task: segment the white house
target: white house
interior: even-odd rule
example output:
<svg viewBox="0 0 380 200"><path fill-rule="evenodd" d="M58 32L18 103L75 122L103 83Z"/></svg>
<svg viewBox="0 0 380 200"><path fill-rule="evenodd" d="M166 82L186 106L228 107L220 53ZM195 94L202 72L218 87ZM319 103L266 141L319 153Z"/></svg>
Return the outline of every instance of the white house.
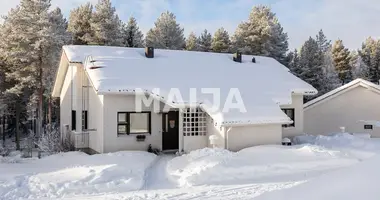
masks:
<svg viewBox="0 0 380 200"><path fill-rule="evenodd" d="M380 123L380 86L364 80L362 79L357 79L309 102L304 105L305 127L305 133L317 135L323 135L340 132L343 126L345 131L352 133L369 133L373 137L380 137L380 129L377 124Z"/></svg>
<svg viewBox="0 0 380 200"><path fill-rule="evenodd" d="M266 57L199 52L131 48L96 46L64 46L60 64L57 74L52 96L60 98L61 113L60 122L64 135L70 132L75 134L75 147L101 153L123 150L146 150L149 145L160 150L177 150L187 152L196 149L207 147L211 145L236 151L250 146L266 144L280 144L283 137L290 137L303 133L303 95L315 95L317 91L313 87L289 73L288 69L273 59ZM210 144L209 138L211 134L217 140ZM210 94L216 91L216 95ZM149 97L152 101L148 102Z"/></svg>

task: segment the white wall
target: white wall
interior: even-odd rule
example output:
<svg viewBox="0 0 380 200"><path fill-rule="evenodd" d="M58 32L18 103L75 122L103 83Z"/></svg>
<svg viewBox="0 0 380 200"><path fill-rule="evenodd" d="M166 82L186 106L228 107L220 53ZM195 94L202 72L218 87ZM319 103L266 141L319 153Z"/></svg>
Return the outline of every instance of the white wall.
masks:
<svg viewBox="0 0 380 200"><path fill-rule="evenodd" d="M279 106L283 109L288 108L294 108L295 110L295 127L289 127L283 128L282 132L283 134L282 138L288 137L292 137L303 134L304 132L304 121L303 102L303 95L293 94L292 97L292 104L288 105L283 105Z"/></svg>
<svg viewBox="0 0 380 200"><path fill-rule="evenodd" d="M70 126L70 131L72 126L71 121L72 100L72 79L75 78L76 74L75 66L69 66L67 72L65 76L65 80L63 84L60 96L60 119L61 133L64 133L64 125L67 124Z"/></svg>
<svg viewBox="0 0 380 200"><path fill-rule="evenodd" d="M153 149L154 148L162 149L162 115L154 112L152 108L148 107L143 107L141 111L151 111L151 134L145 134L147 139L143 142L136 142L136 135L124 135L118 136L117 131L117 112L135 112L135 96L119 95L104 95L104 119L104 137L103 141L104 145L104 149L103 149L105 153L126 150L138 150L145 151L148 149L148 145L152 144Z"/></svg>
<svg viewBox="0 0 380 200"><path fill-rule="evenodd" d="M374 137L380 137L380 129L375 127L374 131L364 130L364 123L358 122L360 120L375 120L380 121L380 98L379 94L362 86L357 87L347 91L333 98L306 108L304 112L305 118L305 132L309 134L314 134L314 135L335 133L340 132L340 127L344 126L348 132L357 133L370 133Z"/></svg>
<svg viewBox="0 0 380 200"><path fill-rule="evenodd" d="M104 96L102 95L98 95L96 94L94 89L91 87L92 88L88 88L89 95L88 108L88 129L93 129L93 130L89 132L89 147L97 152L101 153L104 149L103 138L103 116L104 112L103 107L103 102Z"/></svg>
<svg viewBox="0 0 380 200"><path fill-rule="evenodd" d="M208 145L208 137L207 135L205 136L184 136L184 150L185 152L189 152L194 150L206 148Z"/></svg>
<svg viewBox="0 0 380 200"><path fill-rule="evenodd" d="M277 144L281 144L282 140L281 125L273 124L271 125L262 125L250 126L232 127L228 133L226 133L227 135L228 142L227 146L228 150L234 151L238 151L245 148L260 145Z"/></svg>
<svg viewBox="0 0 380 200"><path fill-rule="evenodd" d="M215 124L214 120L208 115L207 116L207 139L206 137L207 145L208 147L212 147L211 146L209 139L209 136L214 135L216 135L218 138L217 145L215 145L219 148L225 148L225 143L224 128L219 125L221 124Z"/></svg>

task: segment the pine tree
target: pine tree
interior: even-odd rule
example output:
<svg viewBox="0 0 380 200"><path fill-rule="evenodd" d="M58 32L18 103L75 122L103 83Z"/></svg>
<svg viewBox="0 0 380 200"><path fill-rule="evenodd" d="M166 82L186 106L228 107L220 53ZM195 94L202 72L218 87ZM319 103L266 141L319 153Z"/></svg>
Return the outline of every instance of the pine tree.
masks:
<svg viewBox="0 0 380 200"><path fill-rule="evenodd" d="M210 33L205 29L203 33L200 35L198 39L199 43L199 50L204 52L208 52L211 51L212 37L211 33Z"/></svg>
<svg viewBox="0 0 380 200"><path fill-rule="evenodd" d="M60 8L57 8L49 13L49 21L51 25L50 38L51 36L52 41L50 45L46 46L45 53L46 58L50 63L50 69L46 69L43 74L44 80L45 92L46 96L50 96L54 82L55 76L59 65L62 48L62 46L69 44L71 39L71 35L68 31L68 23L62 12Z"/></svg>
<svg viewBox="0 0 380 200"><path fill-rule="evenodd" d="M199 49L199 42L197 37L196 36L194 32L191 32L186 40L186 50L191 51L198 51Z"/></svg>
<svg viewBox="0 0 380 200"><path fill-rule="evenodd" d="M301 67L299 61L299 54L296 48L294 51L290 52L288 56L289 64L289 69L291 73L298 77L300 77L302 72L301 70Z"/></svg>
<svg viewBox="0 0 380 200"><path fill-rule="evenodd" d="M333 59L333 55L331 51L331 48L328 48L326 52L323 53L323 77L321 81L323 82L322 86L319 90L319 95L322 95L336 88L341 86L342 84L341 80L339 79L339 75L335 68Z"/></svg>
<svg viewBox="0 0 380 200"><path fill-rule="evenodd" d="M91 28L91 22L93 6L89 3L86 4L81 6L71 11L70 14L68 26L68 30L72 35L73 40L72 43L76 45L85 45L89 43L93 37L94 34Z"/></svg>
<svg viewBox="0 0 380 200"><path fill-rule="evenodd" d="M213 52L224 53L229 52L230 48L230 38L228 33L223 27L216 30L216 31L213 38L211 46L211 48Z"/></svg>
<svg viewBox="0 0 380 200"><path fill-rule="evenodd" d="M343 84L350 82L352 79L350 61L350 54L349 50L345 47L342 40L337 40L332 47L332 53L333 63L337 72L338 72L339 76L339 78Z"/></svg>
<svg viewBox="0 0 380 200"><path fill-rule="evenodd" d="M120 46L122 42L121 35L121 21L116 13L116 9L112 5L110 0L98 0L98 2L95 6L95 10L92 15L91 22L91 28L94 35L90 43L101 45L112 46Z"/></svg>
<svg viewBox="0 0 380 200"><path fill-rule="evenodd" d="M352 72L353 78L361 78L365 80L370 80L369 77L369 69L367 65L363 62L362 58L357 51L352 51L350 57L350 65L352 69Z"/></svg>
<svg viewBox="0 0 380 200"><path fill-rule="evenodd" d="M146 36L146 45L149 46L161 49L167 49L180 50L185 48L185 39L183 34L184 30L176 21L176 16L172 13L167 11L162 13L155 23L155 27L149 30Z"/></svg>
<svg viewBox="0 0 380 200"><path fill-rule="evenodd" d="M123 46L128 47L138 47L140 48L144 46L143 35L138 26L137 23L136 19L133 17L131 17L128 21L128 23L127 24L123 24L122 29L122 36L121 36L123 41L122 42Z"/></svg>
<svg viewBox="0 0 380 200"><path fill-rule="evenodd" d="M378 83L380 78L380 74L379 70L380 66L380 41L374 40L374 39L370 37L366 39L366 41L362 44L362 48L359 52L361 59L365 66L368 66L368 80L374 83Z"/></svg>
<svg viewBox="0 0 380 200"><path fill-rule="evenodd" d="M282 27L278 19L268 6L257 6L252 9L248 21L241 23L236 30L234 35L232 38L232 48L235 52L237 50L243 53L248 54L259 55L272 57L284 64L286 64L286 54L288 50L288 35L284 32Z"/></svg>
<svg viewBox="0 0 380 200"><path fill-rule="evenodd" d="M299 77L308 83L314 86L318 91L323 90L324 82L323 84L324 76L323 64L324 59L323 54L320 50L317 41L310 37L304 44L301 49L300 53L299 70Z"/></svg>
<svg viewBox="0 0 380 200"><path fill-rule="evenodd" d="M57 58L53 55L57 55L57 45L64 44L67 37L65 30L65 21L62 17L60 10L55 10L49 13L50 5L50 0L21 0L20 6L12 10L5 19L1 32L2 39L0 43L1 56L9 69L6 78L14 84L7 91L8 94L20 97L15 107L16 115L20 116L20 104L24 104L25 98L37 97L38 101L38 135L42 130L42 124L43 110L42 112L43 96L45 90L51 83L47 74L51 73L53 67L57 67ZM34 93L29 95L29 91Z"/></svg>
<svg viewBox="0 0 380 200"><path fill-rule="evenodd" d="M328 40L324 33L322 29L321 29L316 36L316 40L320 49L321 49L321 51L325 53L326 52L330 50L332 46L331 45L331 40Z"/></svg>
<svg viewBox="0 0 380 200"><path fill-rule="evenodd" d="M121 21L116 13L116 9L112 5L110 0L99 0L95 7L95 11L92 15L91 22L91 29L93 30L94 36L92 42L99 45L114 46L120 46L122 42L121 39Z"/></svg>

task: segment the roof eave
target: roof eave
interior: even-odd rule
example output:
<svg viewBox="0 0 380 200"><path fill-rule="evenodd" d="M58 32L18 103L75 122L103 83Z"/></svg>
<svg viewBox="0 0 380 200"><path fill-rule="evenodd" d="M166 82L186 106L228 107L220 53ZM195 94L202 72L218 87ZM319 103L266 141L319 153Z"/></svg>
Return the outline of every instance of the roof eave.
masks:
<svg viewBox="0 0 380 200"><path fill-rule="evenodd" d="M350 82L323 95L304 104L304 109L308 109L314 106L327 100L336 96L345 91L348 91L359 86L364 86L380 92L380 86L365 80L359 78Z"/></svg>
<svg viewBox="0 0 380 200"><path fill-rule="evenodd" d="M281 120L279 121L275 121L259 122L248 122L232 123L222 123L221 126L224 127L232 127L247 126L251 126L268 125L277 125L290 124L294 122L291 120L284 120L286 121Z"/></svg>
<svg viewBox="0 0 380 200"><path fill-rule="evenodd" d="M64 49L63 48L60 61L54 82L53 90L52 91L51 96L56 98L60 97L61 90L64 83L66 74L69 66L71 64L77 65L79 64L83 64L80 62L71 62L69 61Z"/></svg>

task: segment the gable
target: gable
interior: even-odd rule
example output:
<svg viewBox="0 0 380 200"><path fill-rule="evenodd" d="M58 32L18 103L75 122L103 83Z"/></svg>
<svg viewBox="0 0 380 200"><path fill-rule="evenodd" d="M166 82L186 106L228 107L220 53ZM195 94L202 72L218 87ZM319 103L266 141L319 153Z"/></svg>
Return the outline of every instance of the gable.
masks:
<svg viewBox="0 0 380 200"><path fill-rule="evenodd" d="M372 110L374 107L378 107L380 100L380 93L376 90L370 88L365 85L357 84L353 86L344 90L342 90L334 94L312 104L305 108L305 111L318 109L322 110L335 112L335 108L338 109L346 109L361 108L361 110L366 109Z"/></svg>
<svg viewBox="0 0 380 200"><path fill-rule="evenodd" d="M304 109L307 110L312 108L316 106L317 105L322 104L334 98L338 97L343 94L360 86L369 90L376 93L380 93L380 86L365 80L361 79L357 79L353 81L351 81L351 82L333 90L323 95L308 102L304 104Z"/></svg>

